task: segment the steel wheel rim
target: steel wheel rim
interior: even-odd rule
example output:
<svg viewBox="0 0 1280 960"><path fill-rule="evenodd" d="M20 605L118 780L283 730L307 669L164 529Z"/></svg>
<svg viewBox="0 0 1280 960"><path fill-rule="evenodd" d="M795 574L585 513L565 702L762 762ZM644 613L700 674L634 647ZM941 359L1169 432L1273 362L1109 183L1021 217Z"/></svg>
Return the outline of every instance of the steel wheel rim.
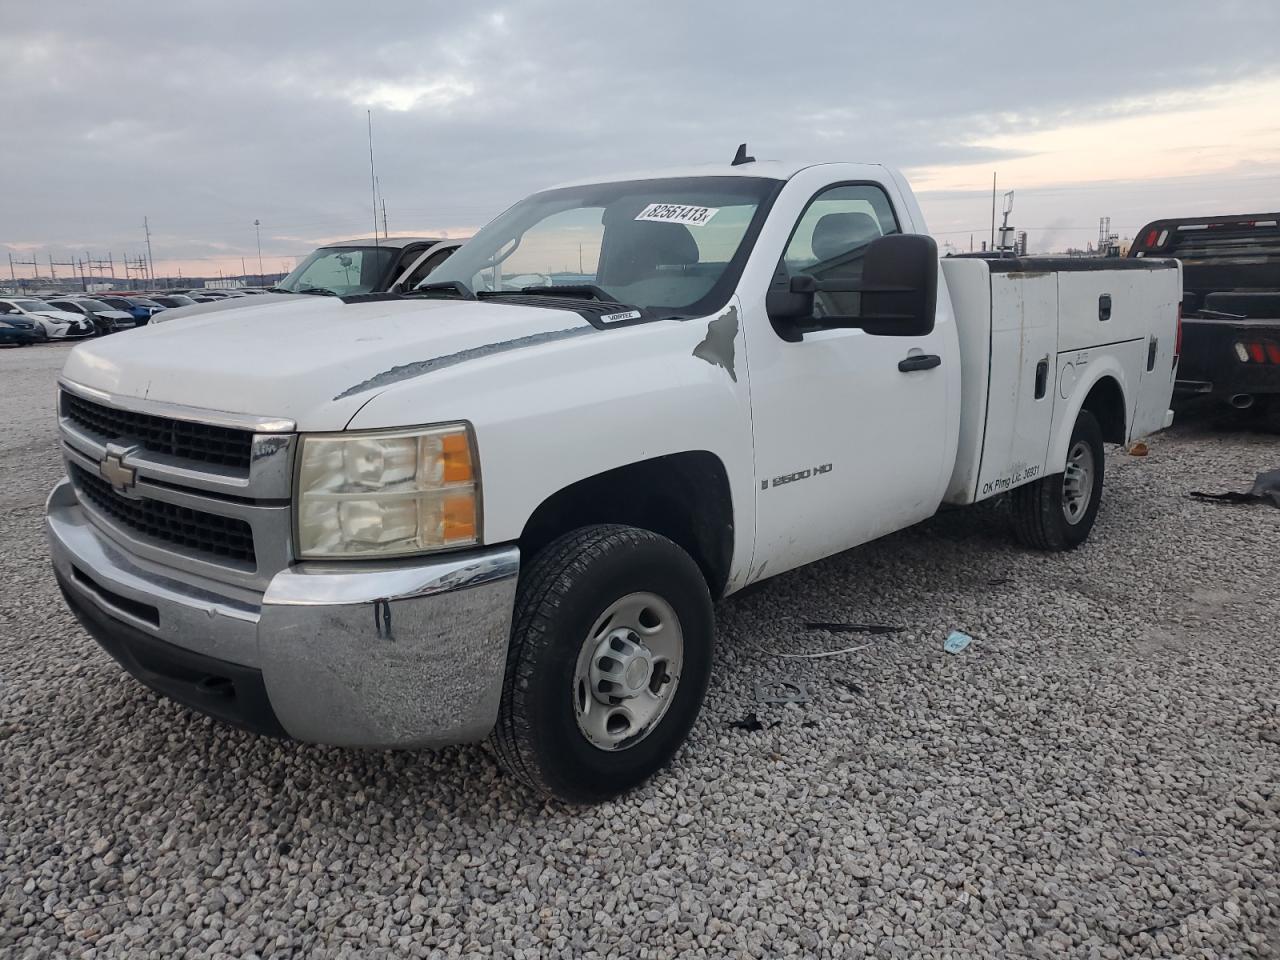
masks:
<svg viewBox="0 0 1280 960"><path fill-rule="evenodd" d="M1073 525L1079 522L1087 511L1091 502L1095 468L1095 458L1091 447L1086 441L1077 441L1072 447L1068 455L1063 477L1062 509L1066 521Z"/></svg>
<svg viewBox="0 0 1280 960"><path fill-rule="evenodd" d="M584 641L577 660L571 692L576 721L581 732L593 746L606 751L626 750L643 740L658 726L674 699L683 663L683 634L680 621L671 605L656 594L639 591L616 600L597 618Z"/></svg>

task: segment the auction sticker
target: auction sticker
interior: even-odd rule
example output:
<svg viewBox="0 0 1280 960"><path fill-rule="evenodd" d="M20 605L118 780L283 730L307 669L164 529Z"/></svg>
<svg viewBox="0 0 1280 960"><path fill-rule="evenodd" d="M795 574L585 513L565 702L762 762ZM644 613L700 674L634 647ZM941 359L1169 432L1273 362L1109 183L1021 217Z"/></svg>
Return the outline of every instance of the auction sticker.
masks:
<svg viewBox="0 0 1280 960"><path fill-rule="evenodd" d="M635 221L648 221L678 223L693 226L701 226L709 222L719 209L699 206L663 203L651 203L635 217Z"/></svg>

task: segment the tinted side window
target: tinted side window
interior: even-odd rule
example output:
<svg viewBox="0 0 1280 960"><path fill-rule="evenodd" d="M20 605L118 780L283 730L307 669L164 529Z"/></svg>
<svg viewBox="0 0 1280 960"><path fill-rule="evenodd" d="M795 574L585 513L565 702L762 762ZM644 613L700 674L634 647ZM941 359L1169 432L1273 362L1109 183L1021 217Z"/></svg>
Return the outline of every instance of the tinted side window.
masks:
<svg viewBox="0 0 1280 960"><path fill-rule="evenodd" d="M426 279L429 274L455 252L456 248L451 247L436 252L430 255L419 264L403 285L403 290L411 290Z"/></svg>
<svg viewBox="0 0 1280 960"><path fill-rule="evenodd" d="M861 280L863 259L867 245L881 236L901 232L888 197L879 186L867 184L833 186L817 194L801 216L783 257L783 265L788 276L806 274L821 280L841 280L855 284ZM815 316L846 316L858 313L860 295L856 293L819 293L815 300Z"/></svg>

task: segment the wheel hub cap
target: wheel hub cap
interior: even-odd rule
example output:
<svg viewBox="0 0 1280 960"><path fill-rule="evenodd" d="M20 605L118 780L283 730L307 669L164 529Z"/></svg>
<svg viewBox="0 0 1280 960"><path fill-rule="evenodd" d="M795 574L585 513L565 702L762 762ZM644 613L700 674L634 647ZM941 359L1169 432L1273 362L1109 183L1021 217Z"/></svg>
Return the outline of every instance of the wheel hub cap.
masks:
<svg viewBox="0 0 1280 960"><path fill-rule="evenodd" d="M1070 450L1063 476L1063 490L1062 507L1065 519L1071 524L1077 524L1087 511L1091 500L1095 466L1092 448L1085 442L1079 441Z"/></svg>
<svg viewBox="0 0 1280 960"><path fill-rule="evenodd" d="M574 676L573 690L575 714L580 730L593 745L603 750L621 750L638 743L658 725L671 703L678 685L683 655L683 638L680 623L672 606L656 594L635 593L615 601L599 616L582 646Z"/></svg>
<svg viewBox="0 0 1280 960"><path fill-rule="evenodd" d="M626 629L612 631L599 644L593 656L590 670L593 694L604 702L634 698L648 687L653 667L652 654L641 642L635 633Z"/></svg>

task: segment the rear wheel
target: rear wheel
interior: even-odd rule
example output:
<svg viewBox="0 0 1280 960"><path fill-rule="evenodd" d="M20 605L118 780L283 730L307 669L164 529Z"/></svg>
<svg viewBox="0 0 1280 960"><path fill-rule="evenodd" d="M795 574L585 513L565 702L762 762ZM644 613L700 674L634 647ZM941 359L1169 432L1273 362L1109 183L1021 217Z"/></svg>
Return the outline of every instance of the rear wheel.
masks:
<svg viewBox="0 0 1280 960"><path fill-rule="evenodd" d="M688 554L668 539L638 528L601 524L572 531L541 550L521 574L501 705L492 741L502 767L528 785L550 796L572 802L598 802L635 787L665 765L686 738L701 706L710 672L713 620L710 597L702 573Z"/></svg>
<svg viewBox="0 0 1280 960"><path fill-rule="evenodd" d="M1063 473L1048 476L1013 490L1012 497L1013 526L1016 537L1023 545L1037 549L1058 551L1072 549L1087 540L1094 524L1101 500L1105 461L1101 428L1093 414L1086 410L1080 412L1073 430Z"/></svg>

